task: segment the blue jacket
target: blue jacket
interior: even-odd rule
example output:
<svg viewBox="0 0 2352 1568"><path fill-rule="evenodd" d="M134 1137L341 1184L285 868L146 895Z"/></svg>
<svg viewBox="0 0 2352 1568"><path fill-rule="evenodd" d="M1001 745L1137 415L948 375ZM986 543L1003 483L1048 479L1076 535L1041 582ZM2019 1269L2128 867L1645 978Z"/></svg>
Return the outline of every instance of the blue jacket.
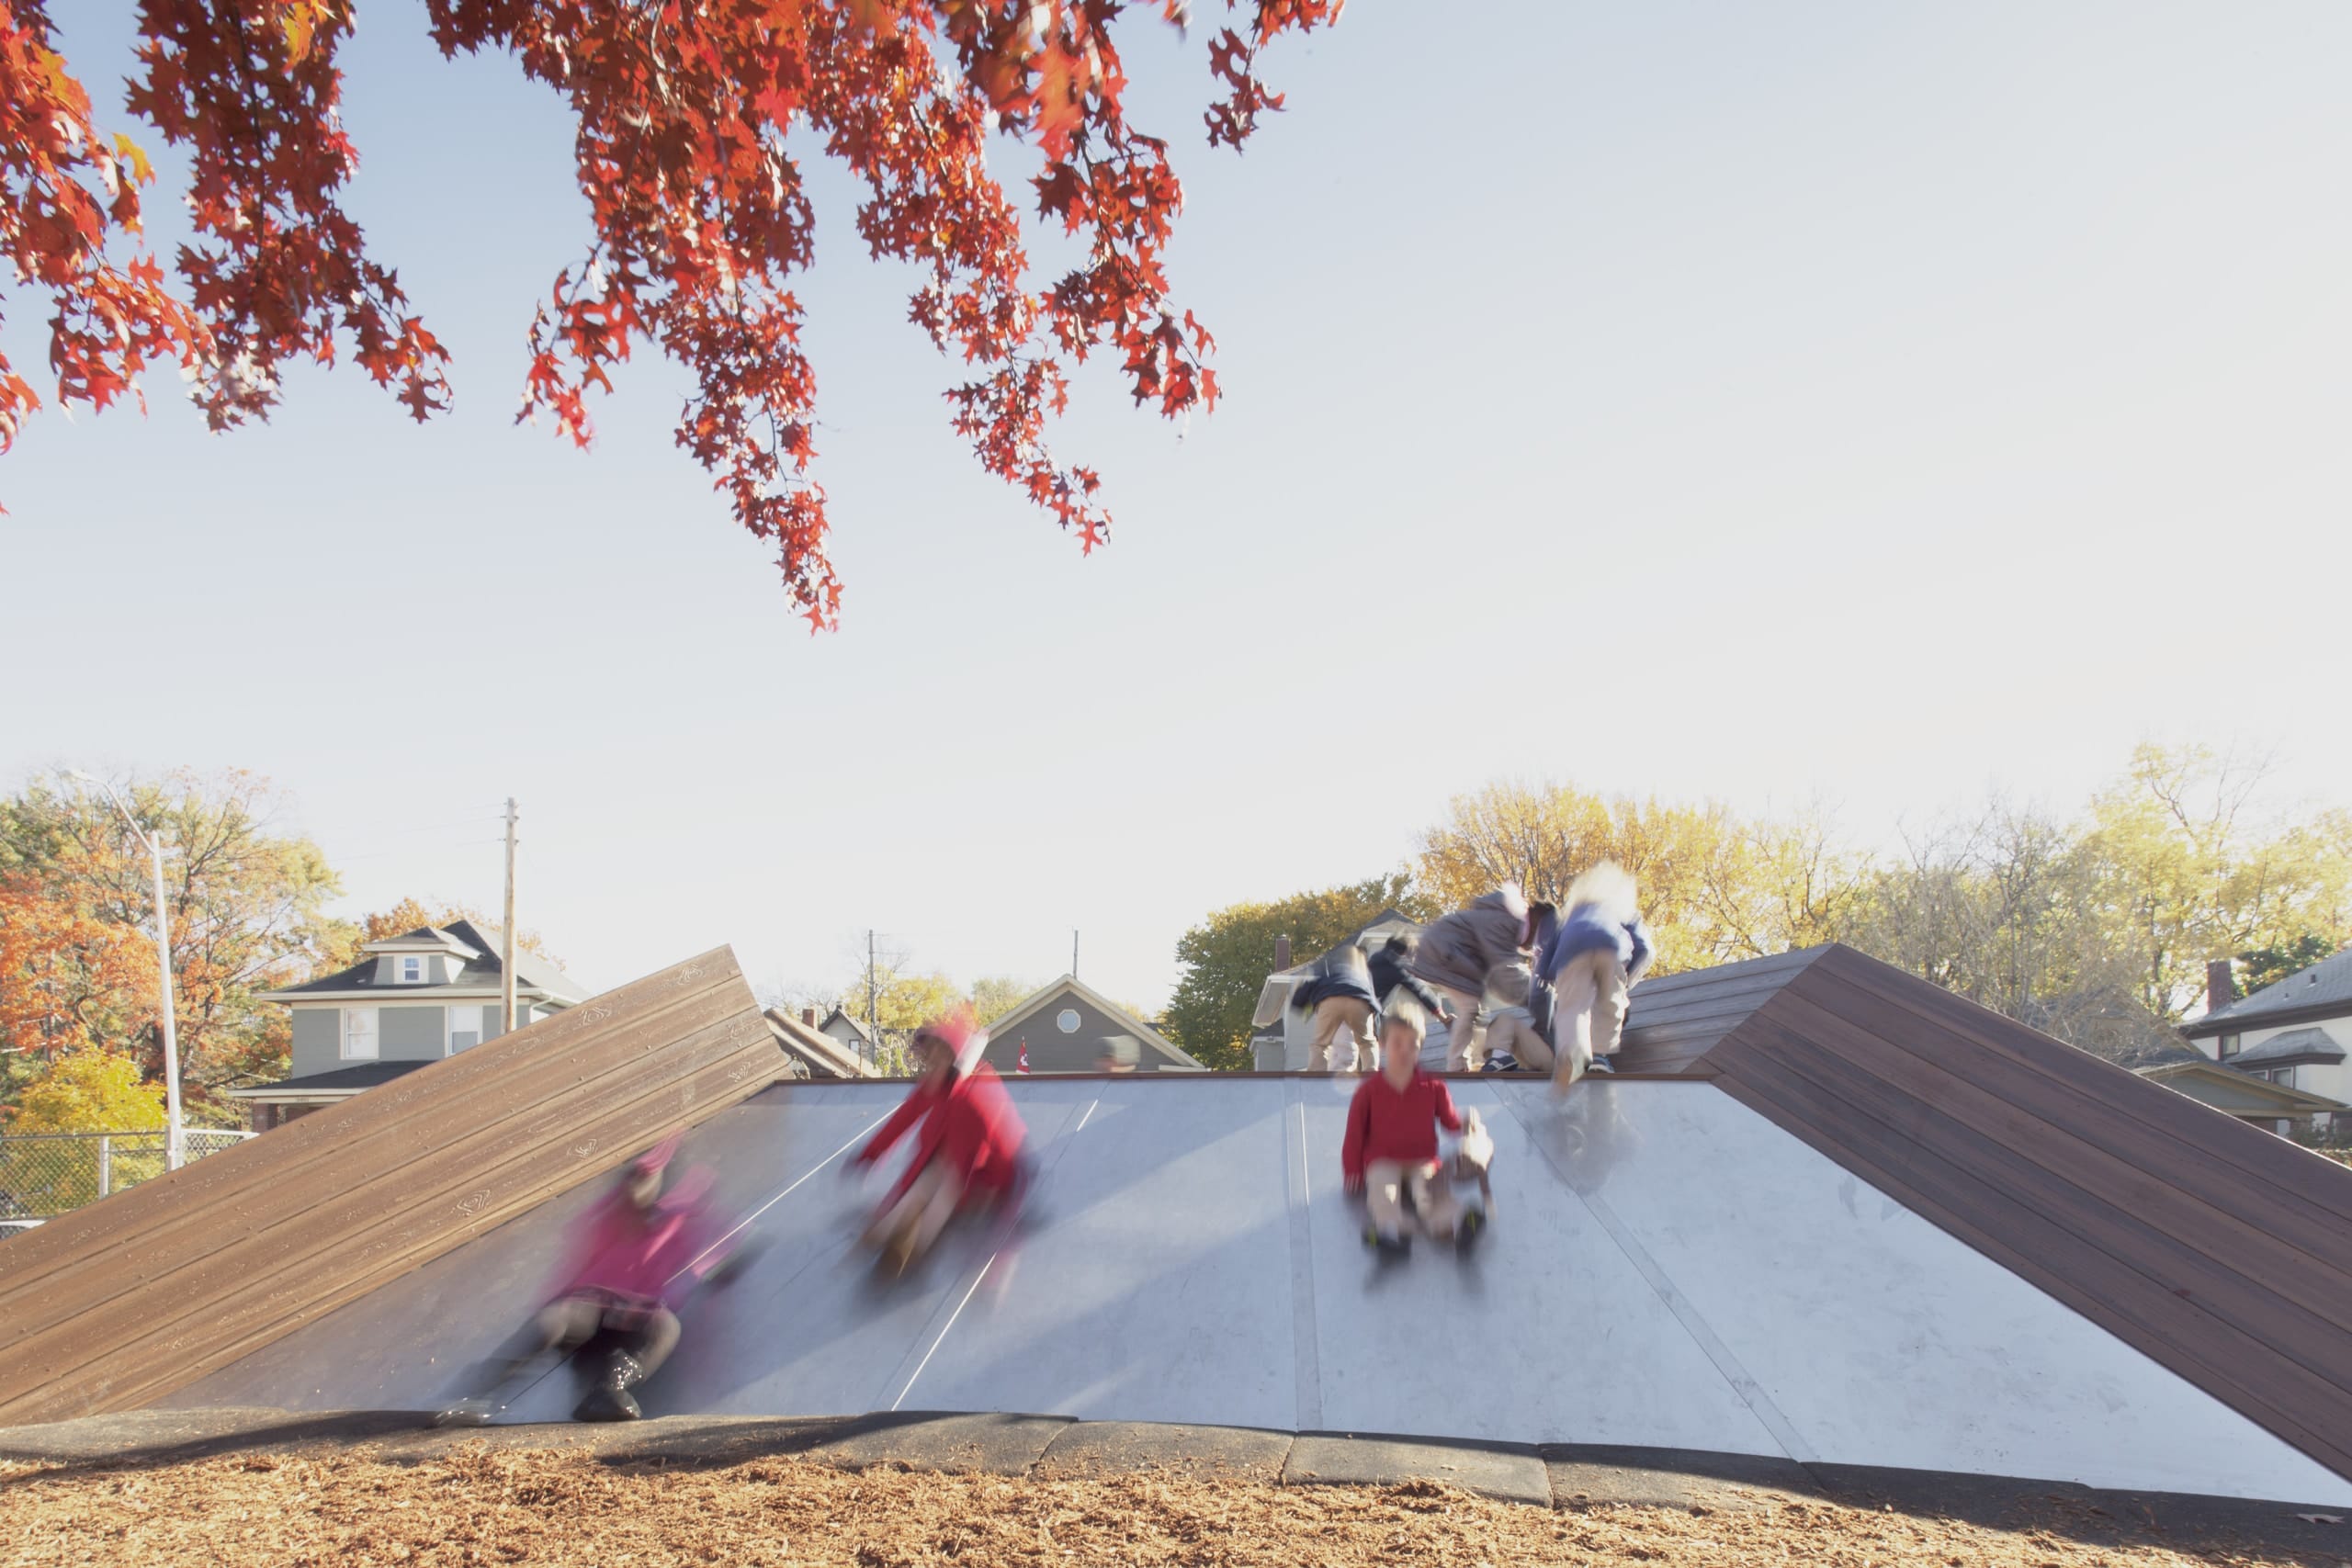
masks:
<svg viewBox="0 0 2352 1568"><path fill-rule="evenodd" d="M1555 980L1560 970L1572 959L1593 952L1611 951L1630 984L1641 977L1655 953L1646 925L1638 915L1623 924L1610 918L1598 905L1584 905L1571 910L1539 953L1535 975L1547 982Z"/></svg>
<svg viewBox="0 0 2352 1568"><path fill-rule="evenodd" d="M1424 984L1406 973L1395 958L1377 948L1368 953L1361 945L1347 942L1318 958L1308 976L1294 989L1290 1005L1301 1011L1310 1010L1322 1001L1338 996L1360 999L1377 1010L1392 990L1401 984L1415 996L1434 1021L1439 1008L1438 997Z"/></svg>

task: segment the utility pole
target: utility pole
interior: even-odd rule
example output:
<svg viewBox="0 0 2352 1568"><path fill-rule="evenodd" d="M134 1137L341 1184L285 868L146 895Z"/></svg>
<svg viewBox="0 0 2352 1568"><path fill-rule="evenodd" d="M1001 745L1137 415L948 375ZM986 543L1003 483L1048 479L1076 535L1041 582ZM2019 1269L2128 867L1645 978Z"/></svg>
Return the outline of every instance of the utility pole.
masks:
<svg viewBox="0 0 2352 1568"><path fill-rule="evenodd" d="M175 1038L175 1006L170 953L168 916L162 844L159 834L149 838L155 911L156 935L162 997L161 1021L167 1098L166 1170L178 1170L185 1161L185 1138L180 1090L180 1076Z"/></svg>
<svg viewBox="0 0 2352 1568"><path fill-rule="evenodd" d="M877 1021L877 998L875 931L869 928L868 1026L867 1052L870 1062L878 1066L880 1056L880 1044Z"/></svg>
<svg viewBox="0 0 2352 1568"><path fill-rule="evenodd" d="M512 796L505 801L505 870L502 949L502 989L503 1030L511 1031L515 1028L517 988L515 967L516 869L516 846L517 804Z"/></svg>
<svg viewBox="0 0 2352 1568"><path fill-rule="evenodd" d="M98 784L133 834L150 852L157 949L161 986L159 1017L166 1089L166 1168L175 1171L183 1165L185 1145L175 1031L175 1006L169 942L169 916L160 834L150 834L140 826L109 783L77 769L71 775L83 782Z"/></svg>
<svg viewBox="0 0 2352 1568"><path fill-rule="evenodd" d="M1079 943L1080 932L1074 929L1073 933L1072 962L1070 973L1073 979L1077 977L1079 963Z"/></svg>

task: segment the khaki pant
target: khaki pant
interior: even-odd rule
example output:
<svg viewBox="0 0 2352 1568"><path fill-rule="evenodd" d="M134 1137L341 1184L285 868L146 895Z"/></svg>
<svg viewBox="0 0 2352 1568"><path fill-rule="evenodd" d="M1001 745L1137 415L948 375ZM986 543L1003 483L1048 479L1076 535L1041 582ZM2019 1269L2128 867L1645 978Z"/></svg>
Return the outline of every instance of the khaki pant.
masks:
<svg viewBox="0 0 2352 1568"><path fill-rule="evenodd" d="M944 1161L934 1159L921 1170L906 1191L867 1228L865 1239L868 1247L890 1248L904 1260L925 1254L954 1214L964 1194L961 1181Z"/></svg>
<svg viewBox="0 0 2352 1568"><path fill-rule="evenodd" d="M1317 1004L1313 1014L1313 1033L1306 1070L1312 1072L1369 1070L1374 1039L1370 1028L1373 1010L1369 1003L1353 997L1329 997ZM1344 1034L1344 1050L1335 1056L1333 1047Z"/></svg>
<svg viewBox="0 0 2352 1568"><path fill-rule="evenodd" d="M1521 1069L1550 1073L1555 1056L1553 1045L1537 1028L1522 1008L1498 1011L1486 1025L1484 1047L1487 1057L1506 1054L1513 1058Z"/></svg>
<svg viewBox="0 0 2352 1568"><path fill-rule="evenodd" d="M1404 1196L1408 1184L1422 1230L1437 1240L1452 1236L1459 1213L1450 1183L1435 1159L1409 1164L1377 1159L1365 1168L1367 1205L1374 1227L1382 1237L1395 1239L1402 1235L1404 1221Z"/></svg>
<svg viewBox="0 0 2352 1568"><path fill-rule="evenodd" d="M1448 987L1431 986L1455 1016L1449 1031L1446 1067L1449 1071L1473 1070L1485 1056L1476 1041L1480 998Z"/></svg>
<svg viewBox="0 0 2352 1568"><path fill-rule="evenodd" d="M1554 1023L1555 1061L1553 1066L1555 1088L1565 1089L1582 1077L1597 1055L1612 1055L1620 1045L1628 990L1625 972L1611 951L1598 951L1573 958L1555 976L1557 996Z"/></svg>

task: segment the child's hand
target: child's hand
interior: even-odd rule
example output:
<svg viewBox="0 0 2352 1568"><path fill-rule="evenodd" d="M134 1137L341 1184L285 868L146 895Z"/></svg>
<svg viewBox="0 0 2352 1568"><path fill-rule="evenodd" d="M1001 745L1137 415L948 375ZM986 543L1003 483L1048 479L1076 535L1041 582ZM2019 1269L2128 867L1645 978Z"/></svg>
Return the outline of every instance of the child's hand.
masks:
<svg viewBox="0 0 2352 1568"><path fill-rule="evenodd" d="M1360 1173L1343 1177L1343 1191L1351 1196L1361 1196L1365 1189L1365 1178Z"/></svg>

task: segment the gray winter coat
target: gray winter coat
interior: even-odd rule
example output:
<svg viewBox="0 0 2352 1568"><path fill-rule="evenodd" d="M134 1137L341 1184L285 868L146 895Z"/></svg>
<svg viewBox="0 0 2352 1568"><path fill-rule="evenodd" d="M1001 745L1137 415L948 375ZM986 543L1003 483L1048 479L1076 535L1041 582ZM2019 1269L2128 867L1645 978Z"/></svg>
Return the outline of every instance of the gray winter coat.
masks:
<svg viewBox="0 0 2352 1568"><path fill-rule="evenodd" d="M1483 896L1465 908L1446 915L1424 929L1409 968L1423 981L1477 997L1485 993L1488 974L1497 965L1531 956L1521 945L1528 916L1527 901L1516 887L1508 886Z"/></svg>

